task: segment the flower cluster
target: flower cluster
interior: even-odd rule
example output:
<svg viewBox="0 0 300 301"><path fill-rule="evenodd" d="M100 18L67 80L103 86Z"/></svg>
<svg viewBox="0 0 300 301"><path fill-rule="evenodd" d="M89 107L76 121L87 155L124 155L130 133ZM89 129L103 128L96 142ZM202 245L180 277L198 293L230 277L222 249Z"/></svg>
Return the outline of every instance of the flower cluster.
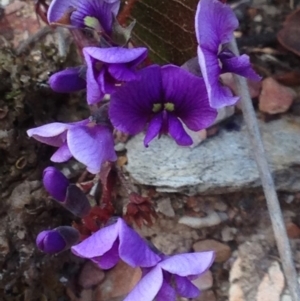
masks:
<svg viewBox="0 0 300 301"><path fill-rule="evenodd" d="M85 165L88 171L99 176L103 181L106 193L111 191L106 182L110 172L107 163L112 164L118 159L114 147L114 130L133 136L145 131L144 144L147 148L152 140L164 134L172 137L179 146L189 146L194 143L187 131L199 131L213 124L219 108L235 104L238 99L231 91L220 83L219 77L222 73L231 72L253 80L261 80L253 70L248 55L237 56L230 50L229 43L233 38L233 32L238 26L237 18L229 6L217 0L201 0L198 5L195 20L196 37L198 42L198 60L202 76L197 76L182 68L171 64L163 66L153 65L145 67L143 63L148 54L147 49L142 47L134 48L130 43L130 34L135 22L125 28L118 23L117 16L120 6L120 0L53 0L49 8L47 16L49 24L68 27L79 49L83 61L80 66L73 66L52 75L48 82L54 91L61 93L68 93L82 90L86 91L87 104L93 107L93 115L81 121L69 123L56 122L28 130L28 135L39 141L58 148L50 159L54 162L61 163L73 157ZM130 294L126 297L125 301L150 300L175 300L177 293L186 298L195 298L199 293L198 289L190 282L210 267L214 258L213 252L182 254L169 257L152 250L139 235L120 218L112 224L102 227L93 221L90 232L81 233L80 226L87 226L89 214L98 212L101 217L101 207L93 211L85 194L79 187L71 183L59 170L49 166L44 172L44 185L49 194L64 207L84 221L77 229L66 226L41 232L37 238L37 244L40 249L49 253L56 253L70 248L75 255L92 260L103 269L111 269L120 259L132 267L141 267L144 276ZM105 216L114 212L107 196ZM146 216L146 220L151 221L151 217ZM143 210L144 215L151 211Z"/></svg>
<svg viewBox="0 0 300 301"><path fill-rule="evenodd" d="M50 24L67 26L72 32L86 30L94 32L100 38L84 41L81 51L84 62L83 66L71 67L53 74L48 81L53 90L63 93L86 89L87 104L100 108L105 105L102 99L107 94L112 95L107 116L102 116L102 122L86 120L73 123L54 123L29 130L27 134L42 142L59 148L50 159L54 162L63 162L73 157L87 166L88 171L95 174L99 172L103 163L107 161L112 162L116 160L112 133L114 128L131 135L147 130L144 141L146 147L156 137L167 133L180 145L185 146L192 145L193 141L184 128L196 131L206 128L212 124L217 114L217 109L237 102L238 97L233 96L231 91L219 83L219 74L227 72L232 72L254 80L261 79L252 69L247 55L236 56L230 51L228 44L233 38L233 32L238 26L237 18L229 6L217 0L201 0L198 5L195 20L196 35L198 42L198 59L203 77L198 77L179 67L173 65L161 66L154 65L140 70L136 69L147 57L147 48L129 48L130 31L119 24L116 17L120 6L120 0L98 0L73 1L53 0L48 11L48 20ZM123 45L118 44L122 36L127 42Z"/></svg>

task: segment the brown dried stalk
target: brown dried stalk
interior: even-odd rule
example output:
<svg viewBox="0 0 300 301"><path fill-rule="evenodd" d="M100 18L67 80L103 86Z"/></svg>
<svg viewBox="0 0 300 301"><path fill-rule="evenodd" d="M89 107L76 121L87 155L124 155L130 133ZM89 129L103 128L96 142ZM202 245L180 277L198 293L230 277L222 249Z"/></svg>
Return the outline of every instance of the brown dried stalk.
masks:
<svg viewBox="0 0 300 301"><path fill-rule="evenodd" d="M270 216L275 237L288 287L293 301L300 301L300 288L297 279L297 275L294 264L291 250L280 206L274 183L268 164L255 113L250 96L246 79L240 76L235 75L236 84L240 98L242 111L248 131L253 149L257 166L265 195ZM234 54L239 55L239 51L235 39L228 45Z"/></svg>

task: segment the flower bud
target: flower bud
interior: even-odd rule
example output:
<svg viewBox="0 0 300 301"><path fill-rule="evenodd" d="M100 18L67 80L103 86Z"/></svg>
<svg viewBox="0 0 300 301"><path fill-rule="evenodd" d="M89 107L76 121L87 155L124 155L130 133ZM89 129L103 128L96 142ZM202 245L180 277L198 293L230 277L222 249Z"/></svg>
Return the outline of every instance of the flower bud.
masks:
<svg viewBox="0 0 300 301"><path fill-rule="evenodd" d="M82 218L88 214L91 208L89 201L86 196L81 189L74 184L70 184L69 181L60 171L53 167L49 167L44 170L43 182L45 188L50 195L69 211L75 215Z"/></svg>
<svg viewBox="0 0 300 301"><path fill-rule="evenodd" d="M45 188L50 195L55 199L60 202L64 202L66 197L67 191L68 186L70 185L69 181L60 171L53 167L48 167L44 170L43 175L43 183Z"/></svg>
<svg viewBox="0 0 300 301"><path fill-rule="evenodd" d="M86 81L80 75L85 72L84 67L79 66L79 67L68 68L64 70L58 72L52 75L49 79L49 83L51 88L56 92L63 93L67 93L79 91L86 88Z"/></svg>
<svg viewBox="0 0 300 301"><path fill-rule="evenodd" d="M36 239L36 243L38 248L43 252L52 254L60 252L68 249L74 245L78 242L80 237L79 233L75 228L68 226L63 226L50 230L46 230L39 233Z"/></svg>

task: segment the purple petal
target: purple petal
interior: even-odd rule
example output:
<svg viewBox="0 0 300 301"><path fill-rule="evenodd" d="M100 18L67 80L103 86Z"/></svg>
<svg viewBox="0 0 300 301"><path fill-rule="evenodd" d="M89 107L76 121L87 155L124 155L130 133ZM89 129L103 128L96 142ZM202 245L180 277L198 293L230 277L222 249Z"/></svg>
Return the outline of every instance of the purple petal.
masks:
<svg viewBox="0 0 300 301"><path fill-rule="evenodd" d="M111 75L113 77L117 80L120 81L129 81L136 80L138 79L137 72L128 68L125 64L110 64L108 67L108 71Z"/></svg>
<svg viewBox="0 0 300 301"><path fill-rule="evenodd" d="M159 134L162 128L163 124L163 112L162 112L155 114L152 118L148 126L148 128L144 139L144 143L145 147L148 147L149 143Z"/></svg>
<svg viewBox="0 0 300 301"><path fill-rule="evenodd" d="M86 47L83 49L83 53L101 62L111 64L116 64L133 63L136 65L145 59L147 55L147 48L134 48L130 49L119 47L102 48L96 47Z"/></svg>
<svg viewBox="0 0 300 301"><path fill-rule="evenodd" d="M65 200L67 192L67 189L69 185L69 181L60 171L53 167L47 167L43 172L43 184L47 192L55 199L61 202Z"/></svg>
<svg viewBox="0 0 300 301"><path fill-rule="evenodd" d="M46 253L56 253L64 250L66 246L66 243L64 239L61 235L60 233L55 230L46 230L38 234L36 241L36 243L39 249Z"/></svg>
<svg viewBox="0 0 300 301"><path fill-rule="evenodd" d="M56 123L52 123L41 126L36 128L30 129L26 132L29 137L32 137L38 141L39 141L46 144L57 147L61 146L65 140L66 134L66 132L70 126L70 125L62 123L54 122Z"/></svg>
<svg viewBox="0 0 300 301"><path fill-rule="evenodd" d="M72 158L72 155L66 142L64 142L51 157L50 160L53 162L60 163L65 162Z"/></svg>
<svg viewBox="0 0 300 301"><path fill-rule="evenodd" d="M68 144L70 151L74 157L80 162L87 166L88 171L95 174L99 172L103 163L107 161L115 161L117 158L116 154L114 150L114 141L113 136L111 132L107 127L98 125L94 126L82 126L74 127L69 130L67 134L67 138Z"/></svg>
<svg viewBox="0 0 300 301"><path fill-rule="evenodd" d="M176 299L176 293L175 289L171 286L165 281L163 281L163 283L155 299L157 301L175 301Z"/></svg>
<svg viewBox="0 0 300 301"><path fill-rule="evenodd" d="M99 257L92 259L95 263L97 263L100 268L103 269L109 269L113 267L117 264L120 259L119 254L119 242L120 241L116 240L113 245L111 249L105 253L100 257Z"/></svg>
<svg viewBox="0 0 300 301"><path fill-rule="evenodd" d="M184 129L182 124L178 119L178 118L171 114L168 114L168 125L169 133L176 142L179 145L184 146L188 146L193 144L193 142L192 138L188 135Z"/></svg>
<svg viewBox="0 0 300 301"><path fill-rule="evenodd" d="M195 20L195 24L197 40L201 48L204 48L211 51L216 54L218 53L218 49L220 44L228 43L233 37L233 32L238 26L238 21L234 13L231 8L227 5L222 3L218 0L201 0L198 5Z"/></svg>
<svg viewBox="0 0 300 301"><path fill-rule="evenodd" d="M184 122L189 129L196 131L206 128L212 124L217 115L217 111L210 107L207 94L204 80L179 67L171 65L167 65L162 68L162 76L165 102L172 102L175 106L174 114Z"/></svg>
<svg viewBox="0 0 300 301"><path fill-rule="evenodd" d="M231 72L242 76L254 81L260 81L261 77L257 74L255 72L252 68L250 61L250 59L248 55L234 56L232 53L232 57L228 57L228 55L222 56L222 51L219 56L220 59L222 63L222 73Z"/></svg>
<svg viewBox="0 0 300 301"><path fill-rule="evenodd" d="M200 292L200 291L187 277L183 277L176 275L174 275L176 284L176 290L179 295L186 298L195 298L199 296Z"/></svg>
<svg viewBox="0 0 300 301"><path fill-rule="evenodd" d="M202 48L198 47L198 55L199 63L204 81L206 86L209 101L211 108L219 108L235 104L238 101L239 97L233 97L231 91L227 88L222 86L219 82L219 78L221 71L218 61L218 57L210 51L206 50Z"/></svg>
<svg viewBox="0 0 300 301"><path fill-rule="evenodd" d="M157 264L161 259L158 255L153 252L142 238L132 229L120 218L118 219L119 237L120 242L119 249L119 255L121 259L129 265L133 267L151 267Z"/></svg>
<svg viewBox="0 0 300 301"><path fill-rule="evenodd" d="M86 88L86 82L82 77L81 79L80 74L82 67L77 67L73 68L69 68L54 74L49 78L49 83L51 88L55 91L61 93L66 93L78 91Z"/></svg>
<svg viewBox="0 0 300 301"><path fill-rule="evenodd" d="M102 256L112 248L114 244L118 237L119 228L117 223L112 224L112 225L105 227L101 229L96 232L79 244L71 248L71 251L77 256L89 259L93 259L96 258L95 261L98 262L97 256L98 257Z"/></svg>
<svg viewBox="0 0 300 301"><path fill-rule="evenodd" d="M155 297L161 288L163 283L163 275L162 271L159 266L156 266L142 278L134 288L128 295L124 300L125 301L152 301Z"/></svg>
<svg viewBox="0 0 300 301"><path fill-rule="evenodd" d="M49 23L54 23L63 17L70 7L72 7L76 8L80 0L71 0L67 1L63 0L53 0L50 5L47 14L47 16Z"/></svg>
<svg viewBox="0 0 300 301"><path fill-rule="evenodd" d="M123 132L134 135L142 131L153 113L153 104L161 102L163 96L162 93L162 84L160 67L156 65L140 70L139 72L140 80L126 83L125 85L121 87L111 96L111 100L109 114L114 127Z"/></svg>
<svg viewBox="0 0 300 301"><path fill-rule="evenodd" d="M116 79L111 76L111 75L107 70L107 66L103 66L101 70L97 79L98 84L100 85L100 90L104 92L104 93L111 94L116 91L117 88L116 83L117 83Z"/></svg>
<svg viewBox="0 0 300 301"><path fill-rule="evenodd" d="M199 275L205 272L212 264L215 256L213 251L206 251L208 252L191 253L181 254L172 256L165 260L159 263L160 267L166 271L172 274L176 274L183 277L193 275Z"/></svg>
<svg viewBox="0 0 300 301"><path fill-rule="evenodd" d="M97 79L99 75L99 71L96 71L94 66L95 62L93 58L86 52L86 48L83 49L83 53L87 66L86 80L87 96L87 101L89 105L99 103L97 102L101 101L105 94L105 93L101 88L99 84Z"/></svg>

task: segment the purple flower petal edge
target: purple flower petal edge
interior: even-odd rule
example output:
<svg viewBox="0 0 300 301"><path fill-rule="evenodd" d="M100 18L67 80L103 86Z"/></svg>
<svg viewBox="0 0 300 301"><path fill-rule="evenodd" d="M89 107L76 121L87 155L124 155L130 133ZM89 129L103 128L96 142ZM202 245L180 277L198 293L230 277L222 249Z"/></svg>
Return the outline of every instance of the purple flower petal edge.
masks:
<svg viewBox="0 0 300 301"><path fill-rule="evenodd" d="M201 47L211 51L216 54L218 53L219 45L230 42L233 37L233 32L238 26L238 21L234 13L230 7L226 4L222 3L218 0L201 0L198 4L196 12L195 21L195 25L197 41Z"/></svg>
<svg viewBox="0 0 300 301"><path fill-rule="evenodd" d="M219 66L218 57L209 51L204 48L198 47L198 56L199 64L201 67L202 75L206 85L209 102L211 107L216 109L235 104L239 99L239 97L234 97L232 93L229 88L222 86L219 81L219 77L221 73L221 69Z"/></svg>

